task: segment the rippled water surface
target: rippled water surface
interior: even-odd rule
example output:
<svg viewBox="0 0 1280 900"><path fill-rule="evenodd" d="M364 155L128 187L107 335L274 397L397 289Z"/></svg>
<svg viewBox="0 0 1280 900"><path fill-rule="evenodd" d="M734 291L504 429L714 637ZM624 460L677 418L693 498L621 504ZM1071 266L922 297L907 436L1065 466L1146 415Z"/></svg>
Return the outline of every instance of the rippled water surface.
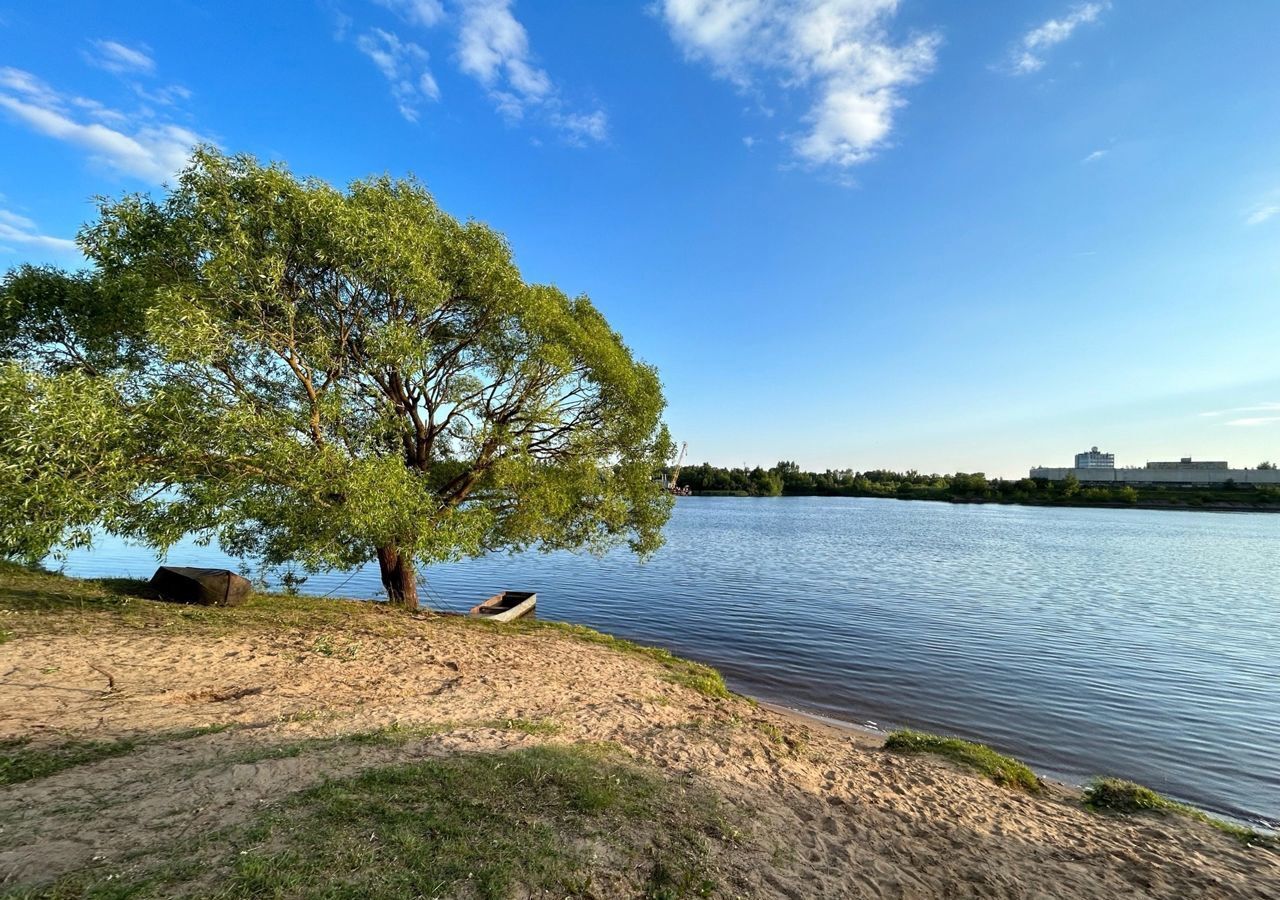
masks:
<svg viewBox="0 0 1280 900"><path fill-rule="evenodd" d="M667 529L667 546L644 565L621 552L602 559L566 554L495 557L429 570L426 590L442 607L463 608L503 588L537 590L540 617L577 622L672 649L717 666L740 691L842 719L886 726L906 725L978 739L1021 757L1044 773L1078 782L1100 773L1125 776L1214 811L1268 823L1280 815L1280 515L975 506L885 500L680 498ZM69 574L149 576L156 561L149 552L108 540L68 561ZM355 573L311 575L306 592L374 597L380 590L375 566ZM183 545L168 556L172 564L235 564L210 549Z"/></svg>

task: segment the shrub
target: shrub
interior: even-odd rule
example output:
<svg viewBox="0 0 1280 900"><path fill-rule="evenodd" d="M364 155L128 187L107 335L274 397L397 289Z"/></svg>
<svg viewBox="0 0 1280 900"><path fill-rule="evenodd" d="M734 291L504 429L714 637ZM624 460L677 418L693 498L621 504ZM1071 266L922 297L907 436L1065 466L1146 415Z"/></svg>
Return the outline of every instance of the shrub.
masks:
<svg viewBox="0 0 1280 900"><path fill-rule="evenodd" d="M900 730L891 733L884 745L885 749L907 753L925 753L941 756L979 772L998 784L1036 794L1043 788L1041 782L1031 769L1018 760L1001 754L982 744L910 730Z"/></svg>

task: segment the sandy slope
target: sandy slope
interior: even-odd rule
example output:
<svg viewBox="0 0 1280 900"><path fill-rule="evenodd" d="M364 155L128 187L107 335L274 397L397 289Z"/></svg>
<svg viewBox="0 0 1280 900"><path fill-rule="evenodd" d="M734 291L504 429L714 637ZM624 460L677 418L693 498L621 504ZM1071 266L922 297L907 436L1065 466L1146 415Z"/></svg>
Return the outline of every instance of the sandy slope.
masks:
<svg viewBox="0 0 1280 900"><path fill-rule="evenodd" d="M675 777L695 778L713 786L742 814L743 838L717 851L729 878L725 892L762 897L1280 897L1280 857L1272 849L1248 848L1209 828L1176 819L1111 819L1085 812L1065 788L1034 798L995 786L934 760L899 756L879 749L872 738L806 722L738 699L717 701L670 682L656 662L547 632L504 636L485 629L422 620L404 635L247 632L214 638L102 624L0 644L0 737L35 736L37 741L113 737L227 723L242 727L159 745L0 790L0 886L39 881L222 824L243 821L264 805L330 775L411 756L506 748L544 741L614 741ZM393 747L337 744L289 758L236 762L246 749L395 724L449 724L451 730ZM511 718L552 719L564 729L551 738L476 724ZM796 745L778 743L777 728Z"/></svg>

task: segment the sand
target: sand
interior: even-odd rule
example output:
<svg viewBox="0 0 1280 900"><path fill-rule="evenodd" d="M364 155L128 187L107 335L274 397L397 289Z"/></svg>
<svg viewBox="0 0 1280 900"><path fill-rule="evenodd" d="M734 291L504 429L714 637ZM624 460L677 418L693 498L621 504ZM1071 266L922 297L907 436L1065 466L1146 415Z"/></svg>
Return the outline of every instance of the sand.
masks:
<svg viewBox="0 0 1280 900"><path fill-rule="evenodd" d="M227 731L147 746L130 753L0 789L0 886L35 885L69 872L171 844L187 833L246 821L262 808L328 776L419 756L498 750L546 742L611 741L674 778L692 779L719 791L744 822L741 839L718 850L726 895L757 897L1280 897L1280 855L1181 818L1100 816L1082 809L1077 793L1057 785L1036 797L1005 789L936 759L887 753L874 735L842 729L738 698L714 699L670 681L656 662L547 631L511 635L423 618L401 635L258 630L221 635L177 634L104 622L0 643L0 738L31 737L36 745L76 738L108 739L214 725L234 725ZM337 744L286 758L236 762L243 750L394 725L439 725L448 730L396 746ZM562 727L555 735L537 735L481 724L508 719L550 720Z"/></svg>

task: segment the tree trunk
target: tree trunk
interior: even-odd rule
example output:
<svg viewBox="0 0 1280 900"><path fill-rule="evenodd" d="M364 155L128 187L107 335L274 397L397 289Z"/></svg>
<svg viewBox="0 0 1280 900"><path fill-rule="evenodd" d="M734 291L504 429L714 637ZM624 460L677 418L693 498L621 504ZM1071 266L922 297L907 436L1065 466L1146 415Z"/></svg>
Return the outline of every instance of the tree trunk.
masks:
<svg viewBox="0 0 1280 900"><path fill-rule="evenodd" d="M403 554L397 546L391 545L377 548L377 556L380 568L381 581L391 602L411 611L417 610L419 606L416 581L412 558Z"/></svg>

